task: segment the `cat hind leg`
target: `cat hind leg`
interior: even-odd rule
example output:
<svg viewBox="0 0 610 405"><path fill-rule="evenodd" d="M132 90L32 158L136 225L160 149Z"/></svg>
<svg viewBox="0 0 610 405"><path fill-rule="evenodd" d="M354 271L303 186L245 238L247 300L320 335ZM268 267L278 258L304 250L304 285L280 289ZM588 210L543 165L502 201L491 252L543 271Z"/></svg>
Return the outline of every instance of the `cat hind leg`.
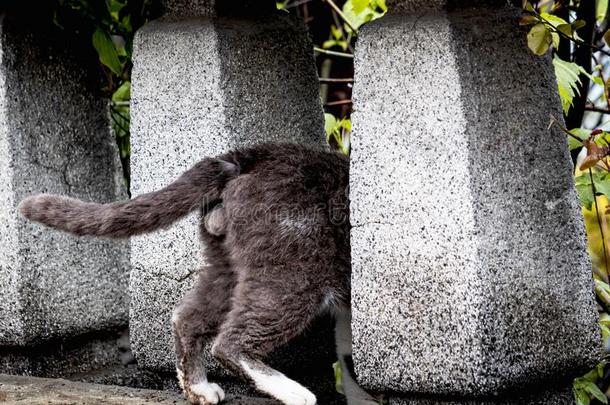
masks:
<svg viewBox="0 0 610 405"><path fill-rule="evenodd" d="M224 391L217 385L208 381L206 371L206 365L203 360L203 354L207 343L213 340L218 332L218 327L224 320L230 308L230 298L235 284L231 268L212 267L203 270L195 287L187 293L172 314L172 327L174 335L176 354L176 363L178 382L186 397L191 403L201 405L214 405L220 403L225 397Z"/></svg>
<svg viewBox="0 0 610 405"><path fill-rule="evenodd" d="M250 280L242 281L237 285L232 308L213 345L212 354L227 368L244 379L251 382L258 390L275 398L286 405L316 405L317 401L315 395L302 385L267 365L262 361L269 353L286 344L289 340L303 332L312 320L318 315L323 304L323 295L315 289L309 289L298 280L289 281L286 277L288 271L295 273L295 269L264 268L266 269L249 269Z"/></svg>

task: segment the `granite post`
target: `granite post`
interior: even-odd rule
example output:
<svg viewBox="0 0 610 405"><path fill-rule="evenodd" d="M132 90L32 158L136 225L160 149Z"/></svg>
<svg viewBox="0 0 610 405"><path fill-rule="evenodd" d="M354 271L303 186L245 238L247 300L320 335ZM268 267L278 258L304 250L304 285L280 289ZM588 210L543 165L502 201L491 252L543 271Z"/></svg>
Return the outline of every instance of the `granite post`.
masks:
<svg viewBox="0 0 610 405"><path fill-rule="evenodd" d="M485 404L484 400L441 400L441 395L459 398L489 396L491 403L568 404L574 400L558 388L555 397L536 391L547 382L568 388L570 379L594 365L602 353L590 264L565 135L555 127L548 129L551 114L559 119L562 114L550 58L529 54L524 29L518 26L520 12L501 1L397 1L389 2L389 15L362 28L356 48L350 191L351 220L354 362L359 381L368 389L395 393L394 404ZM514 390L533 391L533 396L512 401ZM405 398L426 393L426 400Z"/></svg>
<svg viewBox="0 0 610 405"><path fill-rule="evenodd" d="M245 1L215 3L211 1L169 1L165 1L166 13L160 20L149 23L137 33L134 49L134 67L132 81L132 194L137 195L163 187L200 159L222 153L234 147L268 141L288 141L320 146L324 145L324 125L312 45L303 23L276 9L273 1L259 2L252 7ZM174 370L173 338L170 327L171 312L194 280L194 272L203 264L196 226L199 214L194 214L168 229L132 239L131 307L130 321L133 350L140 365L151 369ZM285 352L288 363L299 368L315 365L332 374L333 343L330 322L323 320L321 330L295 344L306 346ZM211 376L221 373L214 360L207 358L212 365Z"/></svg>
<svg viewBox="0 0 610 405"><path fill-rule="evenodd" d="M101 92L102 83L97 58L88 42L82 43L42 24L27 23L33 18L24 19L0 13L0 347L39 345L49 339L61 339L95 331L114 330L126 327L128 319L129 244L71 236L25 220L17 211L17 205L25 197L39 192L57 193L91 201L108 202L126 198L117 148L109 124L107 100Z"/></svg>

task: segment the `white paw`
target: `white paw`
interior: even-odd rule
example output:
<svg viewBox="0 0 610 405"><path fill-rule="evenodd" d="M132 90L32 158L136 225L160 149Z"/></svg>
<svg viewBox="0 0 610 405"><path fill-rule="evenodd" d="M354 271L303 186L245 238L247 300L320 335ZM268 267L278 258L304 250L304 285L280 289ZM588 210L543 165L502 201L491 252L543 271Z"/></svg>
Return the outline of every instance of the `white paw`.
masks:
<svg viewBox="0 0 610 405"><path fill-rule="evenodd" d="M316 405L317 401L315 395L307 389L295 381L276 371L268 368L264 369L258 366L253 363L241 360L240 364L245 372L253 381L257 389L268 394L282 402L286 405Z"/></svg>
<svg viewBox="0 0 610 405"><path fill-rule="evenodd" d="M280 389L273 394L278 399L286 405L316 405L317 401L315 395L308 390L301 386L297 384L293 386L285 386Z"/></svg>
<svg viewBox="0 0 610 405"><path fill-rule="evenodd" d="M214 383L210 383L205 381L190 385L190 392L199 399L199 404L204 405L217 404L224 400L225 394L221 387Z"/></svg>
<svg viewBox="0 0 610 405"><path fill-rule="evenodd" d="M184 374L182 370L178 368L176 370L178 381L179 386L183 391L185 387L184 382Z"/></svg>

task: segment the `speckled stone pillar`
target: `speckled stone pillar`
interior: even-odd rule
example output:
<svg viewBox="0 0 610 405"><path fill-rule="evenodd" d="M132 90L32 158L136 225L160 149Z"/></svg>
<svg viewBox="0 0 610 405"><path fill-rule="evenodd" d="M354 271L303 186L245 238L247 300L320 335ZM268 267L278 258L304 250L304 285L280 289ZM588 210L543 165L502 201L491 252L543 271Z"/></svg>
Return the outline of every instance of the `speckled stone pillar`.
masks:
<svg viewBox="0 0 610 405"><path fill-rule="evenodd" d="M102 85L97 58L89 42L80 43L73 38L66 38L59 30L32 22L32 15L25 18L0 14L0 346L27 346L95 331L126 327L128 310L129 243L76 237L27 221L17 212L17 206L24 197L41 192L57 193L91 201L111 202L127 197L123 184L117 147L109 126L108 101L101 91ZM6 358L0 352L0 363ZM73 359L75 364L85 359ZM0 364L0 372L7 369Z"/></svg>
<svg viewBox="0 0 610 405"><path fill-rule="evenodd" d="M232 147L266 141L280 140L320 145L324 143L324 124L312 46L304 25L284 12L276 10L274 1L258 2L253 12L247 2L233 1L214 2L169 0L165 3L167 15L139 30L135 41L132 98L132 194L137 195L161 188L203 157L223 153ZM194 280L192 274L202 263L196 225L198 214L194 214L167 230L133 239L130 323L133 349L140 366L157 369L174 370L173 338L169 328L171 311ZM284 354L284 364L302 365L315 362L319 353L324 351L319 373L332 373L332 330L327 326L319 337L303 340L304 348L293 347ZM214 379L215 362L208 358Z"/></svg>
<svg viewBox="0 0 610 405"><path fill-rule="evenodd" d="M380 391L432 394L428 402L395 398L395 404L442 404L485 403L472 400L440 401L436 396L476 397L537 389L541 381L552 380L554 385L569 386L569 380L596 363L601 353L590 263L565 135L555 128L548 130L550 115L562 116L551 59L536 57L527 50L525 32L518 26L519 10L505 7L503 1L468 1L473 7L442 2L403 1L389 2L390 14L362 28L356 48L350 191L352 231L354 365L360 381L366 387ZM571 397L564 395L543 403L561 404L571 402ZM518 403L542 403L544 396L533 395Z"/></svg>

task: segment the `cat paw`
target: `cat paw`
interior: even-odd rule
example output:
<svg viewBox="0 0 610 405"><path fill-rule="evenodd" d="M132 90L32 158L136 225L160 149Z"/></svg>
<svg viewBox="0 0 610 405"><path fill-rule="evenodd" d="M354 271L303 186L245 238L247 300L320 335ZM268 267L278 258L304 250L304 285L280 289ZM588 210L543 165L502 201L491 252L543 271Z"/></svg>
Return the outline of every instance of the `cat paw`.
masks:
<svg viewBox="0 0 610 405"><path fill-rule="evenodd" d="M276 397L282 401L286 405L317 405L317 400L315 395L303 387L297 384L287 384L281 389L274 393Z"/></svg>
<svg viewBox="0 0 610 405"><path fill-rule="evenodd" d="M210 383L206 381L190 385L186 391L187 393L187 398L193 405L214 405L218 404L224 400L225 394L221 387L214 383Z"/></svg>
<svg viewBox="0 0 610 405"><path fill-rule="evenodd" d="M184 377L184 373L180 368L176 368L176 370L178 382L180 389L184 391L185 389Z"/></svg>

